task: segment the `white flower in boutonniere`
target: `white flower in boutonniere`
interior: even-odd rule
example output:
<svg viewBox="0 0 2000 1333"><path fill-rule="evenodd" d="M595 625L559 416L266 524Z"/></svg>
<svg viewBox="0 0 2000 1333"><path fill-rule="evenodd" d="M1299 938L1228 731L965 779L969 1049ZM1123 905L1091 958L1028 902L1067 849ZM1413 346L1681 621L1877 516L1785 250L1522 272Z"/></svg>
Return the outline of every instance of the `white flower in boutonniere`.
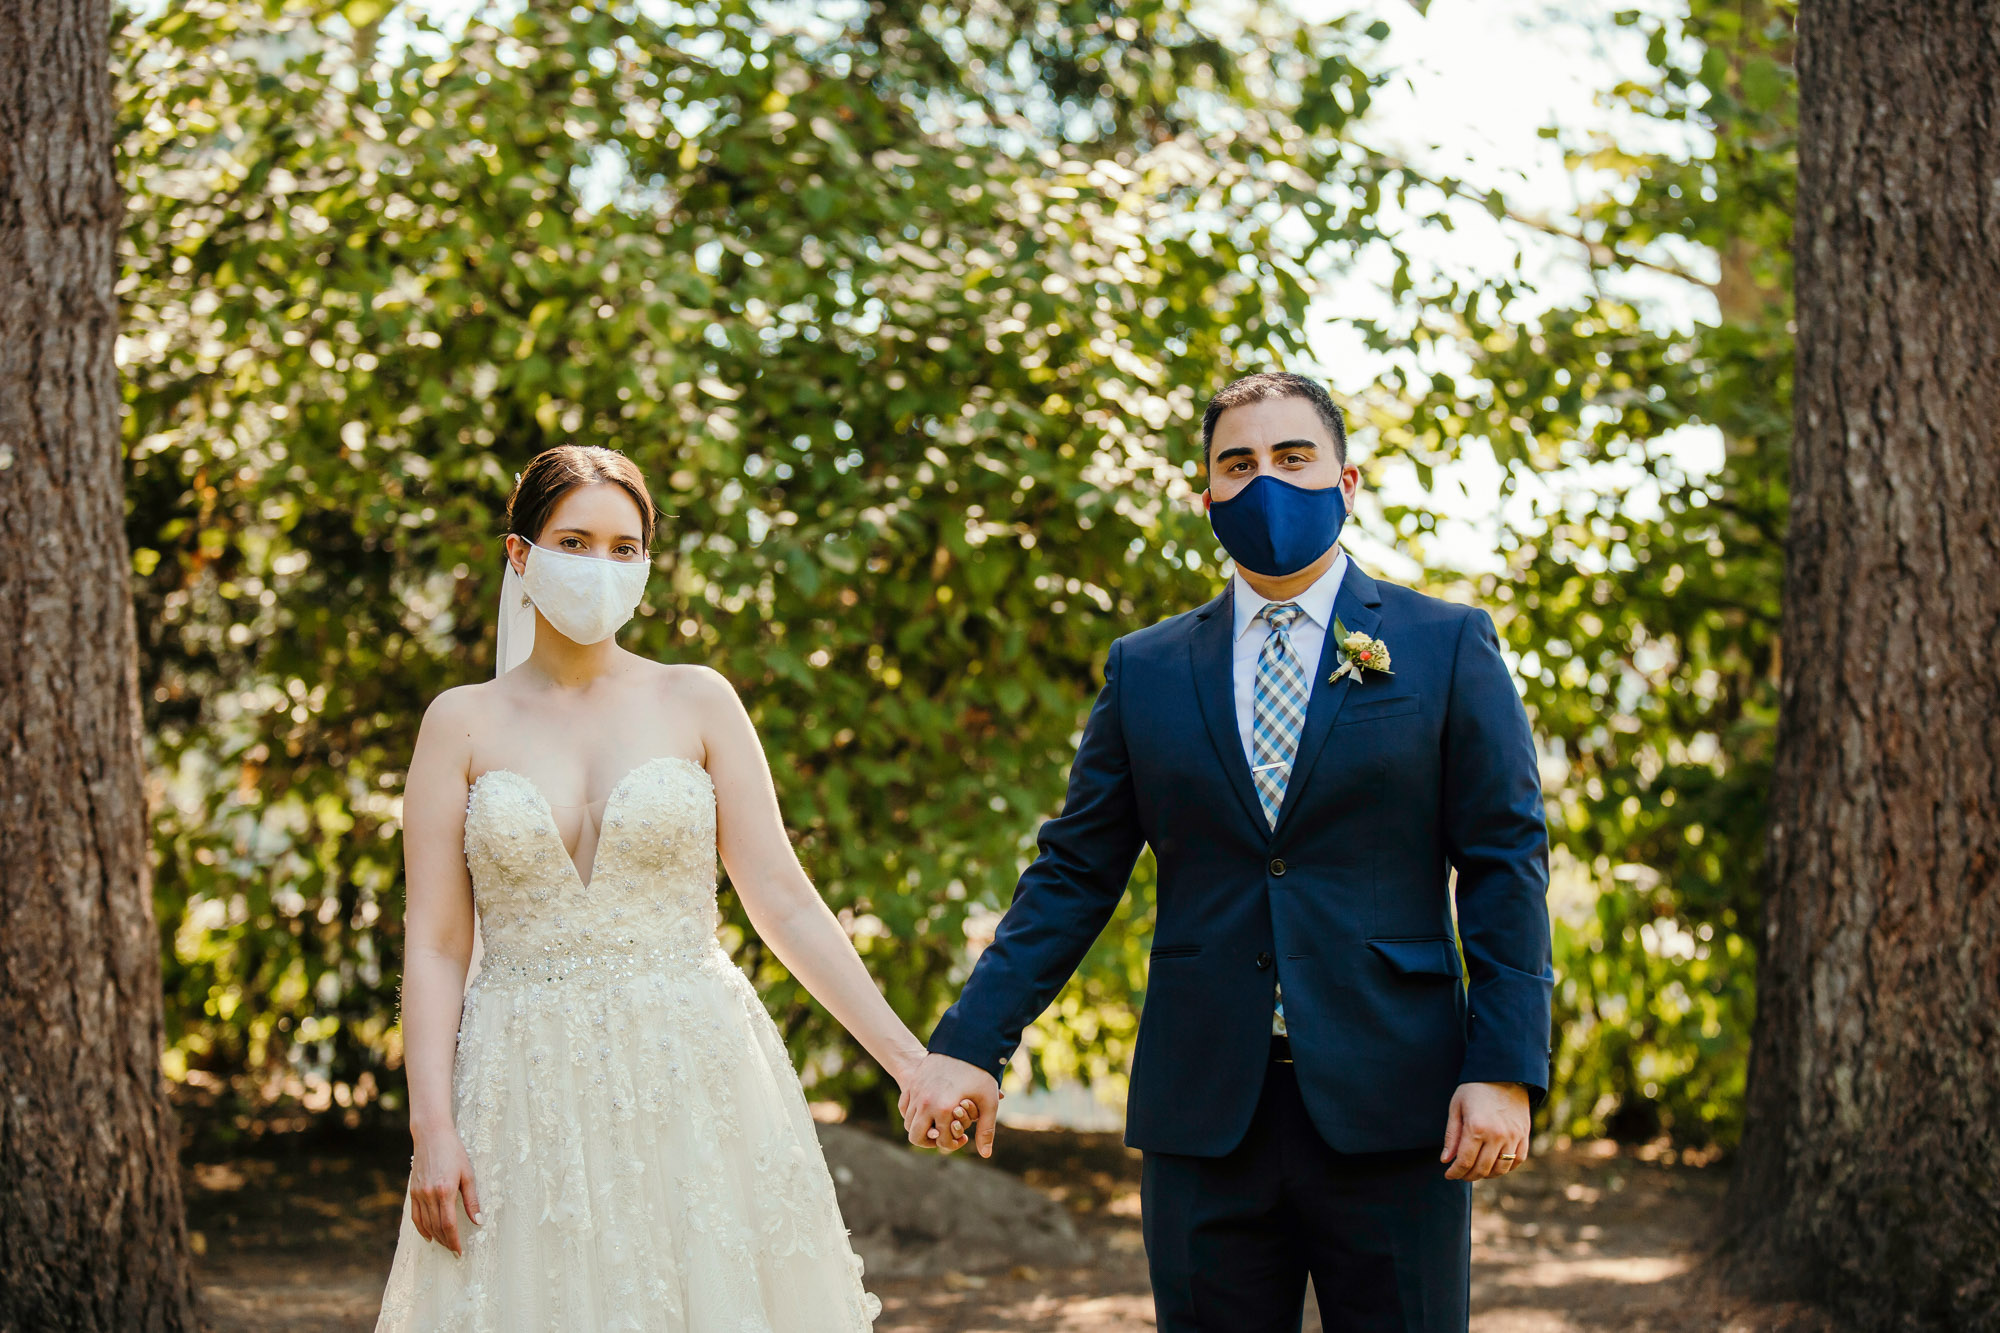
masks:
<svg viewBox="0 0 2000 1333"><path fill-rule="evenodd" d="M1341 655L1337 666L1329 678L1328 684L1336 683L1345 676L1352 675L1357 682L1361 682L1364 669L1391 676L1390 655L1386 646L1382 641L1363 633L1348 631L1336 616L1333 628L1336 643Z"/></svg>

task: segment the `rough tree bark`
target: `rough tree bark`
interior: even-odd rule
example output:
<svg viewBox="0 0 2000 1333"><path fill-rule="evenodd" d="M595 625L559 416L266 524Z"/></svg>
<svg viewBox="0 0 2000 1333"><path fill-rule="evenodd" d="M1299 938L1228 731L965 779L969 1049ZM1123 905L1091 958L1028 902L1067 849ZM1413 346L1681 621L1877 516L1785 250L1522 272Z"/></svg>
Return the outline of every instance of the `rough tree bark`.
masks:
<svg viewBox="0 0 2000 1333"><path fill-rule="evenodd" d="M1732 1198L1762 1270L1823 1299L1862 1328L2000 1328L2000 844L2000 232L2000 9L1988 0L1803 0L1798 21L1800 174L1795 237L1798 342L1791 518L1785 591L1783 693L1770 834L1771 879L1746 1131Z"/></svg>
<svg viewBox="0 0 2000 1333"><path fill-rule="evenodd" d="M114 173L108 6L103 0L9 0L0 6L0 1330L175 1330L195 1327L174 1136L159 1065L162 1018L157 936L151 912L128 550L124 537L114 283L122 198Z"/></svg>

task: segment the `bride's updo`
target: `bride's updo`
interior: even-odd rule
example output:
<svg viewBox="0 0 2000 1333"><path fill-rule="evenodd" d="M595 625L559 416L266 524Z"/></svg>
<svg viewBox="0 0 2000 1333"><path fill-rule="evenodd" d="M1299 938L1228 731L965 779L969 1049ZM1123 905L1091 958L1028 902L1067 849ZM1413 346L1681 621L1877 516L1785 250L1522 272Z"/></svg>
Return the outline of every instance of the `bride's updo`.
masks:
<svg viewBox="0 0 2000 1333"><path fill-rule="evenodd" d="M554 507L566 493L582 485L609 484L623 488L633 499L641 514L643 546L650 549L659 515L641 471L627 456L609 448L564 444L539 452L518 475L506 509L507 531L536 542Z"/></svg>

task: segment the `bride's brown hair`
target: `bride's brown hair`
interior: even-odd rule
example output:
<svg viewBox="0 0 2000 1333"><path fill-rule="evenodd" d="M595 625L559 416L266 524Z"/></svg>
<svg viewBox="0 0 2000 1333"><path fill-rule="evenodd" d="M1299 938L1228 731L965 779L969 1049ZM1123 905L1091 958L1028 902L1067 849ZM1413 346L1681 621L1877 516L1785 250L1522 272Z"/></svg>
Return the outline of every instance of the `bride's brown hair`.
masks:
<svg viewBox="0 0 2000 1333"><path fill-rule="evenodd" d="M605 484L617 485L631 495L641 514L643 546L650 548L659 515L641 471L625 455L609 448L564 444L542 451L519 473L506 508L507 531L532 542L538 538L556 504L566 493L582 485Z"/></svg>

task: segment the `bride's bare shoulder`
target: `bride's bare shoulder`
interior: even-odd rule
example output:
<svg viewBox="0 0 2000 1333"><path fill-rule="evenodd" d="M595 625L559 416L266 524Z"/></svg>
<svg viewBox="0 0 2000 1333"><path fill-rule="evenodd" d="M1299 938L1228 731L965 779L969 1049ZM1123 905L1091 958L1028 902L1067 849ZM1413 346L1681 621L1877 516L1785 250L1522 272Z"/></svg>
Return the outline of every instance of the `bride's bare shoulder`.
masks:
<svg viewBox="0 0 2000 1333"><path fill-rule="evenodd" d="M692 734L700 738L700 744L705 750L721 726L725 731L735 730L735 724L747 718L745 704L728 678L710 666L696 663L659 664L653 692L654 706L659 708L677 734Z"/></svg>
<svg viewBox="0 0 2000 1333"><path fill-rule="evenodd" d="M671 698L692 702L713 702L722 697L737 698L735 688L722 673L704 664L684 663L656 663L660 688Z"/></svg>
<svg viewBox="0 0 2000 1333"><path fill-rule="evenodd" d="M428 711L447 716L466 709L479 707L482 700L489 701L497 695L499 682L495 680L471 683L455 686L446 689L433 698Z"/></svg>
<svg viewBox="0 0 2000 1333"><path fill-rule="evenodd" d="M422 730L471 737L477 719L490 715L494 706L504 696L494 680L451 687L442 692L433 699L423 715Z"/></svg>

